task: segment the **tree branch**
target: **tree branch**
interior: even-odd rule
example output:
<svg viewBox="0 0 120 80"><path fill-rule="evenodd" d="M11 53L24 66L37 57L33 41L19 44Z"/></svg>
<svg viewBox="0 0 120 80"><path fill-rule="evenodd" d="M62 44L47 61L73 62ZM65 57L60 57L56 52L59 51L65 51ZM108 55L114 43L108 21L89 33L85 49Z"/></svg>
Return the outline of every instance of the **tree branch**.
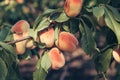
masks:
<svg viewBox="0 0 120 80"><path fill-rule="evenodd" d="M26 36L28 37L23 37L23 38L12 41L11 41L6 44L10 44L8 45L12 44L22 41L29 39L33 39L32 38L31 36Z"/></svg>

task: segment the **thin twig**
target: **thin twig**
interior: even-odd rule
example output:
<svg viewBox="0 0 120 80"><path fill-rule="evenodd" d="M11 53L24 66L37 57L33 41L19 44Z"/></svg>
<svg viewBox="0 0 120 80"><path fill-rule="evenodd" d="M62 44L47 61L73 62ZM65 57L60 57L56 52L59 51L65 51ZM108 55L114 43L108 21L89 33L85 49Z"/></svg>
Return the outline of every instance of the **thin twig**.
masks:
<svg viewBox="0 0 120 80"><path fill-rule="evenodd" d="M23 38L12 41L11 41L6 44L10 44L8 45L12 44L22 41L33 38L30 36L26 36L28 37L23 37Z"/></svg>

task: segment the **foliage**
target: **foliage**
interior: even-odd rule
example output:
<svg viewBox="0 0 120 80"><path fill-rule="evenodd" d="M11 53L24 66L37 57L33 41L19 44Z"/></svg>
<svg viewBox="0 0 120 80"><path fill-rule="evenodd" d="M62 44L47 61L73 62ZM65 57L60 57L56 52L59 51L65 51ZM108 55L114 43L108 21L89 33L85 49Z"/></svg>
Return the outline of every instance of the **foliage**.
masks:
<svg viewBox="0 0 120 80"><path fill-rule="evenodd" d="M41 41L36 41L36 39L39 33L50 27L54 28L55 32L55 41L57 42L59 34L59 32L64 31L72 33L73 35L78 34L79 36L78 40L81 45L78 45L83 48L87 55L89 55L93 58L91 58L95 64L96 69L98 73L98 74L102 74L106 72L106 71L109 67L113 59L112 55L112 51L118 48L120 44L120 33L119 35L120 29L120 14L118 10L116 9L119 7L113 4L118 4L114 1L110 0L83 0L83 2L82 11L75 17L68 17L64 11L63 7L56 5L56 4L61 1L57 0L52 1L46 0L31 0L27 2L29 3L25 3L26 1L24 3L20 4L13 0L14 1L8 4L4 2L6 1L1 1L0 6L0 25L2 25L0 28L1 28L0 33L0 70L0 76L1 80L8 80L6 79L13 80L22 80L22 78L18 75L20 75L18 70L18 55L16 54L15 47L15 43L17 42L11 43L8 42L12 42L14 33L11 32L11 28L13 24L19 20L24 19L28 21L31 25L31 26L28 32L30 37L32 37L33 40L36 47L35 49L31 50L32 49L27 49L25 53L25 54L19 56L22 59L27 59L31 58L31 55L35 53L39 58L39 59L36 66L37 70L33 73L33 79L36 80L45 80L46 77L48 73L51 68L51 62L50 58L48 54L48 51L56 45L50 48L46 48L46 47L45 43L41 43ZM95 39L98 30L102 28L106 27L111 30L111 32L107 31L109 32L105 35L109 38L107 39L106 40L106 44L101 50L98 46L98 44ZM39 53L38 49L44 49L46 50L39 55ZM100 25L101 16L103 19L102 18L103 24L103 26ZM111 39L113 36L117 38ZM37 12L37 11L39 11L40 16ZM116 0L117 3L120 0ZM44 11L41 14L40 11ZM12 71L13 75L10 75ZM40 10L39 6L40 7L42 8ZM7 15L12 14L9 16Z"/></svg>

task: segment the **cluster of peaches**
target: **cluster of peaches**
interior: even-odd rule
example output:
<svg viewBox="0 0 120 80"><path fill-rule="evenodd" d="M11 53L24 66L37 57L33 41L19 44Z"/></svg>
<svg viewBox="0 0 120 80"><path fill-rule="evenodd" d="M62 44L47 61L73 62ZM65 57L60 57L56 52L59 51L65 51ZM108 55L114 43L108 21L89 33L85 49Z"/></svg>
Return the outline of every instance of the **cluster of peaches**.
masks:
<svg viewBox="0 0 120 80"><path fill-rule="evenodd" d="M52 66L52 69L58 69L64 66L65 62L65 60L64 56L62 52L64 51L68 52L72 52L73 51L77 48L78 42L77 38L72 34L68 32L63 31L59 32L58 36L58 40L55 39L55 31L53 27L50 27L46 28L44 30L40 31L36 34L33 35L37 35L36 40L33 40L33 38L27 39L24 40L19 42L15 43L16 52L19 56L20 55L24 54L27 48L29 49L33 49L37 46L35 44L34 46L34 41L36 41L38 43L43 43L45 44L45 48L48 48L49 49L48 53L50 57ZM30 26L27 21L23 20L18 21L15 25L14 24L11 30L13 32L13 36L14 40L18 40L29 36L29 30Z"/></svg>
<svg viewBox="0 0 120 80"><path fill-rule="evenodd" d="M44 29L44 30L37 32L38 33L33 35L37 35L36 39L35 40L32 38L26 39L22 41L15 43L16 44L15 49L16 47L16 53L19 55L24 54L27 48L29 49L33 49L37 46L35 44L34 46L34 41L38 43L43 43L45 44L45 48L48 48L49 49L48 53L50 57L52 65L52 69L58 69L64 66L65 62L65 60L64 56L62 52L66 51L67 52L71 52L75 50L77 48L78 42L77 38L72 34L68 32L63 31L59 31L58 38L59 39L55 39L55 32L54 28L50 26L50 27ZM22 20L18 21L15 25L14 24L11 30L13 32L13 36L14 40L23 39L21 38L27 37L29 36L29 32L30 26L28 22L24 20ZM64 6L64 12L65 12L67 16L72 17L73 17L77 16L80 12L82 8L82 0L66 0Z"/></svg>

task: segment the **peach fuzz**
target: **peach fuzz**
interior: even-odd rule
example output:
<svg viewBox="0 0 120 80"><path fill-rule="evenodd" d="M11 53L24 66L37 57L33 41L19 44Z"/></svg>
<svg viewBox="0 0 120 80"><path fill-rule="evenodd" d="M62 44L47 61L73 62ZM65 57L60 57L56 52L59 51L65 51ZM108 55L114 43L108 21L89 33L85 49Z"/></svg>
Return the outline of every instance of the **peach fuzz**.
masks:
<svg viewBox="0 0 120 80"><path fill-rule="evenodd" d="M49 48L52 47L54 44L54 29L52 27L48 27L48 28L38 33L39 38L41 42L41 43L45 43L47 45L45 46Z"/></svg>
<svg viewBox="0 0 120 80"><path fill-rule="evenodd" d="M82 2L84 1L80 0L66 0L64 6L64 10L67 15L67 16L72 17L73 17L77 16L80 12L82 8Z"/></svg>
<svg viewBox="0 0 120 80"><path fill-rule="evenodd" d="M28 30L30 26L28 22L24 20L21 20L19 21L15 24L13 26L11 30L11 31L16 33L17 34L23 33L24 32L28 32Z"/></svg>
<svg viewBox="0 0 120 80"><path fill-rule="evenodd" d="M60 32L58 39L58 42L56 42L56 45L60 50L65 51L71 52L75 50L77 48L78 42L77 38L72 34L68 32Z"/></svg>
<svg viewBox="0 0 120 80"><path fill-rule="evenodd" d="M52 65L52 67L51 65L52 69L57 70L63 67L65 63L65 59L63 54L62 53L58 48L55 47L51 49L48 53L50 57Z"/></svg>
<svg viewBox="0 0 120 80"><path fill-rule="evenodd" d="M120 63L120 48L116 50L113 50L113 54L112 52L113 57L115 60L116 61L119 63Z"/></svg>

